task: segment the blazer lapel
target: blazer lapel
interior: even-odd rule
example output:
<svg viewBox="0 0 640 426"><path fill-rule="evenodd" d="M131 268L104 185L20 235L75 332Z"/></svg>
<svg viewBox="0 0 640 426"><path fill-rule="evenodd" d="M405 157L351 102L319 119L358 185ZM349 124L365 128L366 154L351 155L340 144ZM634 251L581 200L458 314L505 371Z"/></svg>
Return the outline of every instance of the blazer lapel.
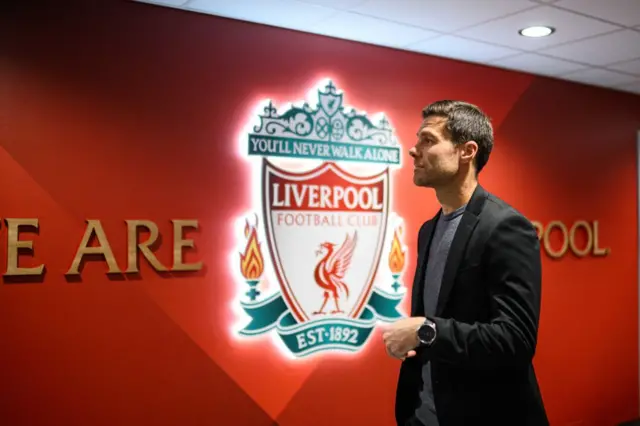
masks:
<svg viewBox="0 0 640 426"><path fill-rule="evenodd" d="M424 304L423 300L424 284L427 260L431 241L435 229L435 225L440 214L440 211L434 219L427 222L426 227L421 236L420 237L419 246L422 250L418 253L417 266L417 272L414 277L414 281L412 289L411 314L413 316L424 316Z"/></svg>
<svg viewBox="0 0 640 426"><path fill-rule="evenodd" d="M444 271L436 309L436 316L441 316L454 284L458 269L463 258L467 247L468 242L478 222L478 217L483 207L488 193L478 184L473 194L461 219L450 247Z"/></svg>

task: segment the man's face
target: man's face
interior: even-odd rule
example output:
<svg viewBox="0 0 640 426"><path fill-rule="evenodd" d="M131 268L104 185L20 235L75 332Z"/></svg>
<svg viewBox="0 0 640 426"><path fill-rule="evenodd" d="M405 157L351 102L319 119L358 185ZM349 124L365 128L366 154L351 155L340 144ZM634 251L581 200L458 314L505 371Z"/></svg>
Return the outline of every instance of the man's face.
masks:
<svg viewBox="0 0 640 426"><path fill-rule="evenodd" d="M423 121L417 133L417 143L409 152L414 161L414 172L413 179L415 184L419 186L435 188L444 186L451 182L458 172L460 165L460 149L451 140L446 131L446 118L442 117L432 116Z"/></svg>

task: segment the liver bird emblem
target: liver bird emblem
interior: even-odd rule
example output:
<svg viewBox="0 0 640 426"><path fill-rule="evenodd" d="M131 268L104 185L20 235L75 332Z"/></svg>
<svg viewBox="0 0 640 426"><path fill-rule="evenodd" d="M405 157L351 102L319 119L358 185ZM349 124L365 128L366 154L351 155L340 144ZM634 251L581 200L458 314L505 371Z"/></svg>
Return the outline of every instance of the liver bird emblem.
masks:
<svg viewBox="0 0 640 426"><path fill-rule="evenodd" d="M349 295L349 290L348 286L344 281L344 276L350 265L353 253L357 240L357 230L351 238L348 233L343 243L336 251L335 244L328 242L323 242L316 254L323 255L315 268L314 277L317 285L324 290L324 297L321 308L313 314L325 314L325 307L330 297L334 299L335 309L331 311L331 314L343 313L339 306L339 300L343 294L347 299Z"/></svg>

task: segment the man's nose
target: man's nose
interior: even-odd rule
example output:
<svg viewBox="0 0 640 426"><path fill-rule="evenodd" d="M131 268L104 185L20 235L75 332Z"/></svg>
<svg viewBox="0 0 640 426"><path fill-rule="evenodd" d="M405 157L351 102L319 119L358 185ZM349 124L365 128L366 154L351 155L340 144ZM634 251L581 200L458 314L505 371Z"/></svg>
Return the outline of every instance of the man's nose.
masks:
<svg viewBox="0 0 640 426"><path fill-rule="evenodd" d="M409 151L409 155L413 158L415 158L417 154L415 147L411 147Z"/></svg>

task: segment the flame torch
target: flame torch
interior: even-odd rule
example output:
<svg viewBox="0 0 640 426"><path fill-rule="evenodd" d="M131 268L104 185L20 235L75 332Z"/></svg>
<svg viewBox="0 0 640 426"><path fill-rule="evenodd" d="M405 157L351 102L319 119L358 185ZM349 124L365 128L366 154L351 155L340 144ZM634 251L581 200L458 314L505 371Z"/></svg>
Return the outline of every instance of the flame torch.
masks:
<svg viewBox="0 0 640 426"><path fill-rule="evenodd" d="M402 228L398 227L394 231L394 236L392 242L388 261L393 280L392 288L397 292L402 285L399 280L403 270L405 262L405 250L402 250L402 246L399 237L402 233Z"/></svg>
<svg viewBox="0 0 640 426"><path fill-rule="evenodd" d="M240 253L240 266L241 272L245 279L249 287L247 294L251 301L255 301L260 294L260 292L257 288L261 276L264 270L264 261L257 235L257 225L258 221L256 216L256 226L250 226L247 220L244 230L245 237L247 241L245 248L244 253Z"/></svg>

